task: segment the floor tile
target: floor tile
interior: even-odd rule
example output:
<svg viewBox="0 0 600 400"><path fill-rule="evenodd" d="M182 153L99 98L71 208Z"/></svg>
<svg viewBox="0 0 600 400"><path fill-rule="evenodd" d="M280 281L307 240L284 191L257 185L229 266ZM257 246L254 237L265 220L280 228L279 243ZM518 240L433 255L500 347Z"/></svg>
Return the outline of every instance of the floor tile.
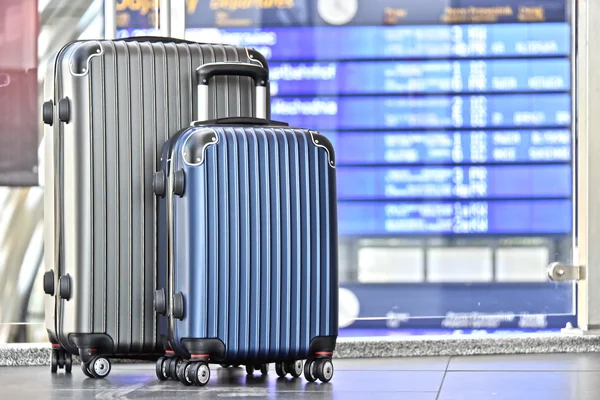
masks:
<svg viewBox="0 0 600 400"><path fill-rule="evenodd" d="M584 354L571 353L567 354L533 354L511 355L478 356L460 357L453 357L450 361L448 368L449 371L600 371L600 354L593 353L589 354Z"/></svg>
<svg viewBox="0 0 600 400"><path fill-rule="evenodd" d="M90 398L103 399L123 398L130 399L167 399L180 398L217 399L237 397L255 398L254 397L285 399L326 399L344 400L363 399L367 396L379 399L420 400L435 400L445 371L428 371L384 370L385 362L383 367L372 365L376 370L336 370L332 382L325 384L308 382L303 378L278 378L273 368L266 377L256 373L248 377L243 368L211 368L211 380L205 387L185 386L178 382L170 381L162 382L155 377L153 365L114 365L110 374L106 379L87 379L78 368L74 368L72 374L68 375L62 372L51 374L48 367L0 367L0 387L2 391L2 398L19 398L40 400L53 399L86 399ZM423 362L423 365L431 367L430 363ZM348 363L349 368L353 368L354 363ZM387 365L395 364L388 360ZM413 364L418 366L419 362Z"/></svg>
<svg viewBox="0 0 600 400"><path fill-rule="evenodd" d="M552 400L597 400L600 392L600 372L577 372L573 371L561 372L504 372L500 371L488 372L457 372L449 371L446 375L440 394L439 400L484 400L488 399L501 400L533 400L537 399Z"/></svg>
<svg viewBox="0 0 600 400"><path fill-rule="evenodd" d="M404 358L376 358L354 359L335 359L334 363L336 371L378 371L382 370L393 371L445 371L451 358L449 357L408 357Z"/></svg>

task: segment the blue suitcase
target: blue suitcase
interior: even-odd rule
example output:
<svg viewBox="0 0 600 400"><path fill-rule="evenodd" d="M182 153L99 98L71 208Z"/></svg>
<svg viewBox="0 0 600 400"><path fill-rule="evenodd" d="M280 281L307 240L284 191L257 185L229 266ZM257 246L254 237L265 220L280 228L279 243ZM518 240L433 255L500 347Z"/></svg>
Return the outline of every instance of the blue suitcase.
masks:
<svg viewBox="0 0 600 400"><path fill-rule="evenodd" d="M266 375L270 363L275 363L278 376L305 376L306 380L328 382L333 376L332 356L338 335L338 296L336 176L332 144L322 135L312 130L291 128L286 124L262 118L230 118L208 121L206 110L199 110L199 121L180 131L165 143L162 153L161 170L155 175L154 188L159 200L159 246L167 251L159 268L167 269L168 282L157 290L155 301L156 311L168 324L167 346L169 354L157 361L156 372L159 379L173 378L187 385L204 386L210 379L209 363L238 366L245 365L247 373L252 374L256 368ZM260 66L242 63L211 63L197 69L199 99L207 96L209 80L215 76L249 76L255 80L257 115L266 117L267 103L268 72Z"/></svg>

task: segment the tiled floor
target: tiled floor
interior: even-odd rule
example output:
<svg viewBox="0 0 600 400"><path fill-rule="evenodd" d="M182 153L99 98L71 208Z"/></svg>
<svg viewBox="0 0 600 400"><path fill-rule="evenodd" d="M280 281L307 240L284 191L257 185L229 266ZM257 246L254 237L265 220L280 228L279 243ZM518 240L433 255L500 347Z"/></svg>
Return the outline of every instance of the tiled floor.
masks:
<svg viewBox="0 0 600 400"><path fill-rule="evenodd" d="M127 365L113 364L113 370L107 379L99 380L85 378L78 367L74 366L72 375L51 375L48 367L0 367L0 399L145 399L190 399L253 398L286 399L353 399L376 400L382 399L413 400L524 400L596 400L600 398L600 354L554 354L550 355L527 355L385 359L335 359L335 375L329 384L308 383L303 379L277 378L273 367L266 378L258 374L248 377L242 368L230 369L213 368L211 381L204 387L186 387L176 381L161 382L156 379L152 365L137 364Z"/></svg>

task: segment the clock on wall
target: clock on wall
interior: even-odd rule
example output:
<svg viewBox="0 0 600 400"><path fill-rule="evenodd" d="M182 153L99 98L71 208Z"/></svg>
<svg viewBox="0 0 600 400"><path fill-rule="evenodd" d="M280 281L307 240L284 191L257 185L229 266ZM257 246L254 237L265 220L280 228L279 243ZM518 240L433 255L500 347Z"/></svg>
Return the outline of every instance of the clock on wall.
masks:
<svg viewBox="0 0 600 400"><path fill-rule="evenodd" d="M348 23L356 16L358 9L358 0L318 0L318 12L322 19L329 24L334 25L343 25Z"/></svg>

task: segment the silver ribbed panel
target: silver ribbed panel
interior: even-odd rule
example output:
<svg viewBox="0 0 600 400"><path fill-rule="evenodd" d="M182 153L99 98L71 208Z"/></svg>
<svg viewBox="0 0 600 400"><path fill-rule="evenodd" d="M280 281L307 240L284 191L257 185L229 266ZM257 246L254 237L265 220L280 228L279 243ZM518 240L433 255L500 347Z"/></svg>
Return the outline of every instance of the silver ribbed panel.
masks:
<svg viewBox="0 0 600 400"><path fill-rule="evenodd" d="M57 129L64 152L59 148L61 159L60 171L70 183L61 188L61 231L68 230L69 234L61 239L61 251L69 250L69 257L61 257L60 275L71 274L75 298L60 302L59 313L62 343L70 333L107 333L113 340L115 354L146 353L156 351L157 327L154 309L154 292L160 279L156 269L157 257L156 199L152 192L152 174L159 169L160 151L165 140L192 122L197 107L194 72L197 66L205 62L233 60L251 62L245 49L231 46L112 41L101 41L102 55L92 58L86 76L73 77L65 66L78 43L64 53L58 63L59 84L69 83L57 91L59 98L69 97L72 113L69 124L61 123ZM220 108L212 106L210 110L212 117L239 116L251 115L253 90L249 80L230 80L227 90L223 87L225 80L220 78L210 89L214 100L219 104L232 103ZM65 214L77 222L77 227L65 226ZM64 203L64 199L78 206L74 209Z"/></svg>

